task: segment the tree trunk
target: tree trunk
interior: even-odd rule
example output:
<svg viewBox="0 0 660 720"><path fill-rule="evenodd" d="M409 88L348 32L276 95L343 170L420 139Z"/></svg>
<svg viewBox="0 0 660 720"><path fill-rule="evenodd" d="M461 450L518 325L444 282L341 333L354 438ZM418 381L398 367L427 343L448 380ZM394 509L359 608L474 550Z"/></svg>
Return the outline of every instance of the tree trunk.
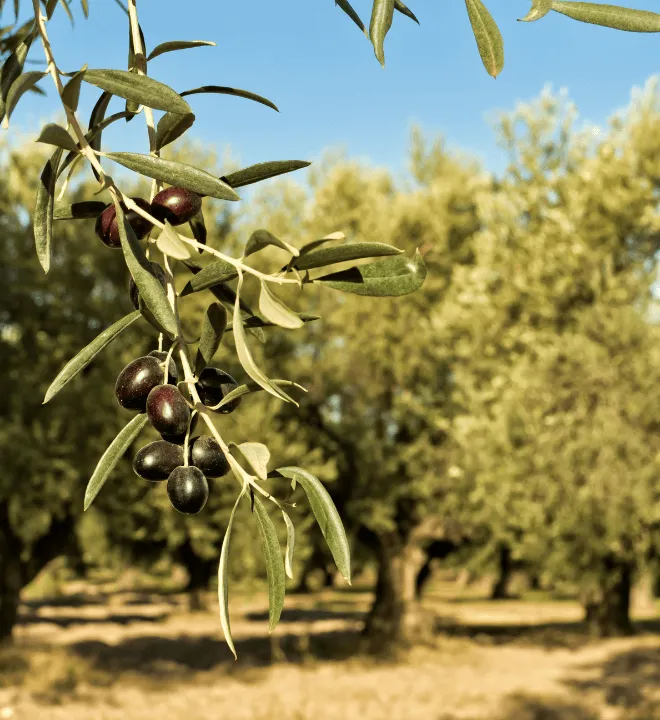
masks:
<svg viewBox="0 0 660 720"><path fill-rule="evenodd" d="M0 528L0 644L9 641L18 615L18 610L22 585L19 544L6 526L6 528Z"/></svg>
<svg viewBox="0 0 660 720"><path fill-rule="evenodd" d="M419 600L427 583L431 576L431 565L434 559L444 559L459 549L459 545L449 540L435 540L430 543L424 552L426 557L425 561L419 571L416 578L416 598Z"/></svg>
<svg viewBox="0 0 660 720"><path fill-rule="evenodd" d="M425 559L425 553L419 546L403 542L397 533L390 533L380 537L378 553L378 573L373 604L367 618L363 632L366 642L366 649L371 652L379 653L401 647L408 647L415 643L428 639L432 631L432 623L417 601L416 588L416 579Z"/></svg>
<svg viewBox="0 0 660 720"><path fill-rule="evenodd" d="M216 561L200 557L195 552L189 538L177 549L177 557L184 566L188 574L188 580L184 591L188 594L188 606L189 612L206 611L206 605L204 601L204 591L208 590L211 577L215 574Z"/></svg>
<svg viewBox="0 0 660 720"><path fill-rule="evenodd" d="M583 595L583 605L585 609L585 621L590 634L597 637L609 637L629 635L634 631L630 618L631 591L633 576L633 569L629 563L610 557L605 560L599 587Z"/></svg>
<svg viewBox="0 0 660 720"><path fill-rule="evenodd" d="M41 570L51 561L67 552L73 536L74 518L67 514L62 518L53 518L47 533L39 538L29 550L27 561L22 559L24 548L20 538L12 532L6 503L0 503L0 643L9 641L17 619L21 590L36 577Z"/></svg>
<svg viewBox="0 0 660 720"><path fill-rule="evenodd" d="M509 587L513 573L513 564L511 556L511 551L509 546L505 544L501 544L498 550L498 576L492 588L490 598L492 600L500 600L509 598Z"/></svg>

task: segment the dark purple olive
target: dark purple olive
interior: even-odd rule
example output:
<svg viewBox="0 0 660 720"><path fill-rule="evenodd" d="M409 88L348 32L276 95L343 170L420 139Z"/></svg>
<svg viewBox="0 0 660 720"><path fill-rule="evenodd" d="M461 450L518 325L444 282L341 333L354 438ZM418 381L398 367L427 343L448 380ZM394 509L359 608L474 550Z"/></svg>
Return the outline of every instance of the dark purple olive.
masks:
<svg viewBox="0 0 660 720"><path fill-rule="evenodd" d="M147 397L146 408L149 421L154 429L166 436L179 436L186 433L188 426L190 414L189 407L180 391L173 385L165 384L153 388Z"/></svg>
<svg viewBox="0 0 660 720"><path fill-rule="evenodd" d="M220 446L215 439L209 436L203 436L192 439L190 446L190 462L202 471L207 478L215 478L222 477L228 473L230 469L230 465L225 455Z"/></svg>
<svg viewBox="0 0 660 720"><path fill-rule="evenodd" d="M173 357L170 357L170 361L168 371L168 383L174 385L178 379L178 371ZM149 353L149 356L157 359L162 365L167 359L168 352L154 350Z"/></svg>
<svg viewBox="0 0 660 720"><path fill-rule="evenodd" d="M149 481L161 481L166 480L174 469L184 464L184 455L181 447L162 440L158 440L143 447L136 453L133 462L133 469L138 476Z"/></svg>
<svg viewBox="0 0 660 720"><path fill-rule="evenodd" d="M117 379L115 389L116 396L119 403L123 408L145 412L147 399L151 391L163 382L164 374L157 358L146 356L138 358L130 363L122 370Z"/></svg>
<svg viewBox="0 0 660 720"><path fill-rule="evenodd" d="M151 206L151 214L162 222L168 221L172 226L177 226L185 223L192 219L201 209L202 205L202 200L201 196L194 192L178 187L170 187L159 192L152 201Z"/></svg>
<svg viewBox="0 0 660 720"><path fill-rule="evenodd" d="M132 305L137 311L139 308L139 291L131 275L129 277L129 293ZM167 283L165 271L160 265L154 262L150 262L155 275L160 281L163 287L166 288L166 283Z"/></svg>
<svg viewBox="0 0 660 720"><path fill-rule="evenodd" d="M162 433L161 436L164 440L177 445L181 445L185 442L186 432L184 432L177 435L173 435ZM191 422L190 433L194 432L199 420L199 414L195 414Z"/></svg>
<svg viewBox="0 0 660 720"><path fill-rule="evenodd" d="M227 373L216 368L208 367L201 372L196 387L200 396L202 403L208 407L213 407L220 403L224 398L239 385L234 378ZM238 397L216 411L217 413L227 414L232 412L238 408L241 402L242 398Z"/></svg>
<svg viewBox="0 0 660 720"><path fill-rule="evenodd" d="M97 237L108 247L115 249L120 248L121 244L118 225L116 215L116 210L113 202L97 218L95 229ZM138 239L142 239L147 235L151 228L152 224L133 210L129 210L122 204L126 219L134 231ZM131 198L140 208L148 212L150 211L150 203L142 198Z"/></svg>
<svg viewBox="0 0 660 720"><path fill-rule="evenodd" d="M209 497L209 489L207 481L201 470L193 466L182 466L173 470L168 479L167 486L167 491L171 504L178 512L188 515L195 515L203 509Z"/></svg>

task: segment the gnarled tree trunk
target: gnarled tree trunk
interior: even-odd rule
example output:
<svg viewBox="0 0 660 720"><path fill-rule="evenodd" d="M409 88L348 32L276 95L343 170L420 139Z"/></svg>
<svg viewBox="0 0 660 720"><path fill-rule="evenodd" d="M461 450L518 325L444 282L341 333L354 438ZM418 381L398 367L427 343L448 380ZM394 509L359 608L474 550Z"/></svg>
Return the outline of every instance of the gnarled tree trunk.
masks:
<svg viewBox="0 0 660 720"><path fill-rule="evenodd" d="M510 595L510 585L514 569L511 554L511 550L509 546L505 544L500 544L498 551L498 574L491 590L490 600L494 600L507 599Z"/></svg>
<svg viewBox="0 0 660 720"><path fill-rule="evenodd" d="M630 616L631 593L633 577L633 569L630 563L611 556L604 560L599 584L597 588L591 590L583 595L582 602L585 609L585 620L590 634L599 637L608 637L628 635L634 631Z"/></svg>
<svg viewBox="0 0 660 720"><path fill-rule="evenodd" d="M28 559L23 559L24 546L20 539L12 530L9 520L7 503L0 503L0 643L11 640L12 632L17 619L21 591L49 562L68 551L74 536L74 518L67 514L63 519L53 519L47 533L38 540L28 551Z"/></svg>
<svg viewBox="0 0 660 720"><path fill-rule="evenodd" d="M367 618L363 632L368 651L378 653L400 647L406 647L429 639L433 629L431 620L418 601L416 586L416 579L425 559L424 551L417 543L402 539L395 531L379 537L378 560L378 573L373 604Z"/></svg>

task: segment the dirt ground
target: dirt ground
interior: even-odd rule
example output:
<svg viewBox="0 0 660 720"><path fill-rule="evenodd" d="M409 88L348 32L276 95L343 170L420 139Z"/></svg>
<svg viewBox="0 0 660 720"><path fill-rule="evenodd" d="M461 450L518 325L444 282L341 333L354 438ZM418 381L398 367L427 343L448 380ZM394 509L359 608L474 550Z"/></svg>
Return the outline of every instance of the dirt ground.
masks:
<svg viewBox="0 0 660 720"><path fill-rule="evenodd" d="M0 720L276 720L636 720L660 720L660 629L651 607L638 621L638 636L619 640L590 641L579 627L580 609L574 602L532 599L489 602L472 597L456 597L456 586L434 584L425 603L439 614L438 631L429 644L394 662L368 660L358 652L360 622L370 598L368 592L357 590L288 597L280 626L272 638L268 639L266 595L231 594L233 629L240 660L235 663L223 640L216 611L217 600L208 595L208 611L189 613L183 597L78 584L56 598L29 601L23 606L15 646L0 650Z"/></svg>

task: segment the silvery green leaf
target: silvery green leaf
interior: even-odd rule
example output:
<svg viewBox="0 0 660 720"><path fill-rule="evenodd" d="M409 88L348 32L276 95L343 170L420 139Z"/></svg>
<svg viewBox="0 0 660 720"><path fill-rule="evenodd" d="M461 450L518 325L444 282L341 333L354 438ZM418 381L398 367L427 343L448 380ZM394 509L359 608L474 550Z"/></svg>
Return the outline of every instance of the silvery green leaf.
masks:
<svg viewBox="0 0 660 720"><path fill-rule="evenodd" d="M156 46L147 57L148 62L149 61L163 54L170 52L184 49L188 49L206 46L211 46L215 47L217 43L210 41L198 41L170 41L162 43Z"/></svg>
<svg viewBox="0 0 660 720"><path fill-rule="evenodd" d="M180 137L194 124L195 116L193 113L182 114L178 113L167 113L162 116L157 125L156 132L156 149L160 150Z"/></svg>
<svg viewBox="0 0 660 720"><path fill-rule="evenodd" d="M394 10L394 0L373 0L373 6L369 31L369 35L373 45L376 56L383 68L385 64L384 53L384 40L391 27Z"/></svg>
<svg viewBox="0 0 660 720"><path fill-rule="evenodd" d="M270 452L266 446L260 443L249 442L245 442L234 446L240 451L256 474L259 479L266 480L268 475L268 464L270 460Z"/></svg>
<svg viewBox="0 0 660 720"><path fill-rule="evenodd" d="M226 395L220 403L211 409L218 409L231 402L235 399L244 395L264 390L262 386L255 382L240 385ZM292 381L275 379L277 380L271 380L270 382L279 387L294 387L305 392L307 391L304 387Z"/></svg>
<svg viewBox="0 0 660 720"><path fill-rule="evenodd" d="M210 363L218 349L222 340L227 324L228 318L226 309L220 302L210 304L206 311L201 330L200 339L195 365L195 375L199 376L204 369Z"/></svg>
<svg viewBox="0 0 660 720"><path fill-rule="evenodd" d="M252 100L259 103L267 106L279 112L277 106L267 99L252 92L234 88L222 86L209 85L196 88L180 93L181 97L197 94L219 94L230 95Z"/></svg>
<svg viewBox="0 0 660 720"><path fill-rule="evenodd" d="M36 141L41 143L48 144L77 153L79 152L78 146L76 142L67 131L66 129L54 123L49 123L43 127L41 132Z"/></svg>
<svg viewBox="0 0 660 720"><path fill-rule="evenodd" d="M35 23L34 27L21 42L18 46L15 51L10 54L4 63L0 75L0 119L4 118L6 111L6 101L10 88L21 74L29 51L32 43L37 32Z"/></svg>
<svg viewBox="0 0 660 720"><path fill-rule="evenodd" d="M109 152L104 156L127 168L147 177L192 191L204 196L233 201L240 199L233 189L221 180L203 170L190 165L160 158L155 156L126 152Z"/></svg>
<svg viewBox="0 0 660 720"><path fill-rule="evenodd" d="M538 20L548 14L552 8L552 0L532 0L532 6L527 15L518 21L529 22Z"/></svg>
<svg viewBox="0 0 660 720"><path fill-rule="evenodd" d="M235 266L221 259L211 263L196 274L191 279L182 290L180 294L182 296L207 289L224 282L235 279L238 275Z"/></svg>
<svg viewBox="0 0 660 720"><path fill-rule="evenodd" d="M140 316L140 311L134 311L113 324L101 333L66 364L51 384L46 393L43 404L48 402L73 379L111 342L124 330L135 322Z"/></svg>
<svg viewBox="0 0 660 720"><path fill-rule="evenodd" d="M137 415L120 431L99 461L87 485L84 502L84 511L88 509L100 491L108 477L117 464L148 422L148 416L142 413Z"/></svg>
<svg viewBox="0 0 660 720"><path fill-rule="evenodd" d="M362 21L357 13L348 1L349 0L335 0L335 4L340 7L363 33L368 36L367 31Z"/></svg>
<svg viewBox="0 0 660 720"><path fill-rule="evenodd" d="M401 255L403 251L390 245L379 243L364 242L362 243L352 243L336 246L327 247L307 252L291 263L292 267L298 270L306 270L359 259L397 255Z"/></svg>
<svg viewBox="0 0 660 720"><path fill-rule="evenodd" d="M422 286L426 278L427 270L422 257L417 251L413 260L400 256L386 258L382 260L347 269L317 278L313 280L334 289L359 295L384 297L391 296L400 296L413 292Z"/></svg>
<svg viewBox="0 0 660 720"><path fill-rule="evenodd" d="M255 253L269 246L273 246L282 249L296 257L299 255L299 250L288 243L277 238L268 231L264 229L258 229L251 234L248 240L243 256L246 257Z"/></svg>
<svg viewBox="0 0 660 720"><path fill-rule="evenodd" d="M259 307L261 312L266 319L278 326L289 329L296 329L302 327L304 323L299 315L286 306L281 300L274 296L264 280L261 280L261 289L259 301Z"/></svg>
<svg viewBox="0 0 660 720"><path fill-rule="evenodd" d="M231 633L228 605L228 564L230 541L235 513L239 503L245 493L245 486L244 486L235 503L230 516L223 541L220 558L218 574L218 592L221 624L225 637L227 643L235 658L237 658L237 656Z"/></svg>
<svg viewBox="0 0 660 720"><path fill-rule="evenodd" d="M419 21L412 11L400 0L394 0L394 9L399 12L403 14L411 19L419 25Z"/></svg>
<svg viewBox="0 0 660 720"><path fill-rule="evenodd" d="M262 541L267 573L269 590L269 632L272 633L279 621L284 604L285 590L285 570L276 529L261 500L254 496L254 511Z"/></svg>
<svg viewBox="0 0 660 720"><path fill-rule="evenodd" d="M253 358L248 346L240 308L240 290L242 285L243 277L241 276L237 290L237 301L234 306L233 323L233 332L238 358L241 365L249 376L265 390L274 396L280 399L298 406L298 403L291 398L283 391L273 384L258 367Z"/></svg>
<svg viewBox="0 0 660 720"><path fill-rule="evenodd" d="M643 10L639 10L610 5L587 2L578 2L559 0L552 0L552 10L578 21L631 32L660 32L660 13Z"/></svg>
<svg viewBox="0 0 660 720"><path fill-rule="evenodd" d="M222 177L221 179L225 181L230 187L236 188L256 183L277 176L308 167L312 163L305 161L273 161L256 164Z"/></svg>
<svg viewBox="0 0 660 720"><path fill-rule="evenodd" d="M159 250L166 255L175 259L184 260L190 258L190 252L189 248L179 237L177 233L167 220L164 221L164 227L156 240L156 244Z"/></svg>
<svg viewBox="0 0 660 720"><path fill-rule="evenodd" d="M30 71L20 75L14 82L11 87L6 98L4 110L5 110L5 124L7 123L21 97L35 86L47 73L38 71Z"/></svg>
<svg viewBox="0 0 660 720"><path fill-rule="evenodd" d="M170 87L147 76L123 70L113 69L92 69L85 72L84 81L101 89L129 101L155 109L184 114L190 113L191 109L187 102Z"/></svg>
<svg viewBox="0 0 660 720"><path fill-rule="evenodd" d="M176 337L178 329L176 319L165 290L160 281L155 275L152 267L130 224L126 220L124 213L116 199L114 203L116 211L121 244L127 266L139 291L140 298L170 338Z"/></svg>
<svg viewBox="0 0 660 720"><path fill-rule="evenodd" d="M276 469L274 476L279 475L298 482L303 488L308 498L311 508L335 561L337 568L350 586L351 583L350 549L342 521L330 496L319 480L309 472L299 467L290 466Z"/></svg>
<svg viewBox="0 0 660 720"><path fill-rule="evenodd" d="M295 528L289 516L284 509L282 512L285 522L287 530L287 541L285 557L285 567L286 575L291 579L293 579L293 569L292 571L295 540Z"/></svg>
<svg viewBox="0 0 660 720"><path fill-rule="evenodd" d="M73 112L77 112L81 86L87 66L86 64L82 69L75 74L66 84L63 89L61 97L63 104Z"/></svg>
<svg viewBox="0 0 660 720"><path fill-rule="evenodd" d="M504 52L502 36L494 20L481 0L465 0L469 18L482 62L488 73L494 78L502 71L504 64Z"/></svg>
<svg viewBox="0 0 660 720"><path fill-rule="evenodd" d="M57 169L61 160L63 150L58 148L46 164L40 178L36 194L35 207L33 215L33 224L36 250L39 261L46 274L50 269L54 200L55 187L57 176Z"/></svg>

